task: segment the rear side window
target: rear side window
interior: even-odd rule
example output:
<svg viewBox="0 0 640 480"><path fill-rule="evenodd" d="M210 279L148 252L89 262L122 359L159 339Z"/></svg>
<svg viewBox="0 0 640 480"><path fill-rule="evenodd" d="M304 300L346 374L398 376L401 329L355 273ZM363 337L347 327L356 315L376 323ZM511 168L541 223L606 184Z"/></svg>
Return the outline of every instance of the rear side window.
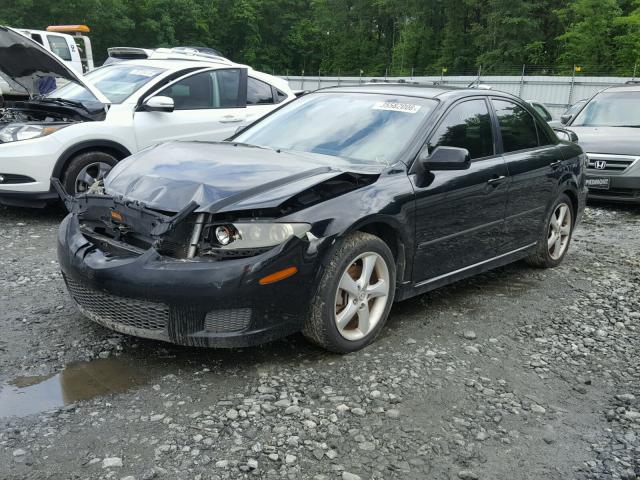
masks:
<svg viewBox="0 0 640 480"><path fill-rule="evenodd" d="M537 147L539 144L535 121L532 115L522 107L512 102L503 100L496 100L492 100L496 113L501 133L504 153L511 152Z"/></svg>
<svg viewBox="0 0 640 480"><path fill-rule="evenodd" d="M464 102L455 106L446 115L444 119L432 136L428 143L429 153L439 146L448 146L468 149L471 159L487 157L494 155L493 137L489 112L487 105L484 100L479 99Z"/></svg>
<svg viewBox="0 0 640 480"><path fill-rule="evenodd" d="M66 61L72 61L71 53L68 46L65 38L60 36L51 35L47 35L47 39L52 52L57 55L61 58Z"/></svg>
<svg viewBox="0 0 640 480"><path fill-rule="evenodd" d="M274 103L272 90L270 85L266 83L251 77L249 77L247 87L247 105L273 104Z"/></svg>

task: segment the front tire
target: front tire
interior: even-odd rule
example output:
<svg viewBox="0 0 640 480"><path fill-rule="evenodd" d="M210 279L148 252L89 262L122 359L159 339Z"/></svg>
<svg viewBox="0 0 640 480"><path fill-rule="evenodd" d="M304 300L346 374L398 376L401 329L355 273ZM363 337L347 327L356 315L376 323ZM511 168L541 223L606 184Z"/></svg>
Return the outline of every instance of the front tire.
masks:
<svg viewBox="0 0 640 480"><path fill-rule="evenodd" d="M311 304L310 312L303 329L303 334L314 343L328 350L339 353L349 353L360 349L373 342L385 324L393 303L396 273L393 255L386 243L376 236L362 232L356 232L344 238L330 255L330 260L321 277L316 295Z"/></svg>
<svg viewBox="0 0 640 480"><path fill-rule="evenodd" d="M566 194L562 194L553 205L545 220L543 229L537 244L535 253L529 256L526 260L529 265L539 268L550 268L558 266L563 260L568 251L575 223L575 214L571 200Z"/></svg>
<svg viewBox="0 0 640 480"><path fill-rule="evenodd" d="M96 181L103 180L104 178L118 161L114 156L108 153L100 151L89 151L78 155L71 160L66 169L63 178L63 185L66 191L71 195L76 195L87 192Z"/></svg>

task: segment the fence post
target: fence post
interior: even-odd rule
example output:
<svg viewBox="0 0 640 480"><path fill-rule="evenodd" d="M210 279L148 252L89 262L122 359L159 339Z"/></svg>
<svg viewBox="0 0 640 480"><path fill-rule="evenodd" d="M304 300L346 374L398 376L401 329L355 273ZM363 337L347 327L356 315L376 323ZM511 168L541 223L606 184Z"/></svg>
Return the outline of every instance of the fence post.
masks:
<svg viewBox="0 0 640 480"><path fill-rule="evenodd" d="M338 75L338 86L340 86L341 81L340 77L341 73L339 68Z"/></svg>
<svg viewBox="0 0 640 480"><path fill-rule="evenodd" d="M362 84L362 77L363 71L361 68L359 71L359 84Z"/></svg>
<svg viewBox="0 0 640 480"><path fill-rule="evenodd" d="M304 70L302 70L301 86L300 89L303 90L304 90Z"/></svg>
<svg viewBox="0 0 640 480"><path fill-rule="evenodd" d="M476 82L476 86L479 86L480 84L481 77L482 71L482 65L479 65L478 74Z"/></svg>
<svg viewBox="0 0 640 480"><path fill-rule="evenodd" d="M632 81L636 81L635 80L637 69L637 64L638 63L634 64L633 74Z"/></svg>
<svg viewBox="0 0 640 480"><path fill-rule="evenodd" d="M321 81L320 76L321 72L319 69L318 74L318 78L317 89L320 89L321 85Z"/></svg>
<svg viewBox="0 0 640 480"><path fill-rule="evenodd" d="M522 93L524 84L525 68L525 66L527 65L523 64L521 77L519 89L518 93L518 97L522 97Z"/></svg>
<svg viewBox="0 0 640 480"><path fill-rule="evenodd" d="M411 70L411 80L413 80L414 72L414 67L412 67Z"/></svg>
<svg viewBox="0 0 640 480"><path fill-rule="evenodd" d="M568 99L568 105L569 107L572 103L572 99L574 87L575 79L576 66L574 64L573 68L571 81Z"/></svg>

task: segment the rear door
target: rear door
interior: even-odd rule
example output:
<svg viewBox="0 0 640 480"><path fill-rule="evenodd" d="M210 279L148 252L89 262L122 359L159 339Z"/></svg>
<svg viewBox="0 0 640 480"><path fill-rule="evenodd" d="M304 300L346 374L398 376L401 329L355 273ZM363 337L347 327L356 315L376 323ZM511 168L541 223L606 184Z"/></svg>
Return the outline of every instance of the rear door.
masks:
<svg viewBox="0 0 640 480"><path fill-rule="evenodd" d="M495 256L503 229L507 194L508 175L503 157L496 151L495 144L496 139L488 102L485 98L478 97L458 102L446 112L427 143L430 153L438 146L449 146L465 148L470 152L472 161L469 170L428 172L421 184L415 184L416 206L416 255L414 261L414 281L426 283L439 277L484 261Z"/></svg>
<svg viewBox="0 0 640 480"><path fill-rule="evenodd" d="M509 191L506 212L505 230L500 247L500 253L508 252L536 242L540 233L541 223L544 219L549 202L556 196L563 159L554 139L550 137L536 118L523 106L514 100L495 97L490 99L498 122L500 144L510 177Z"/></svg>
<svg viewBox="0 0 640 480"><path fill-rule="evenodd" d="M247 112L246 104L247 84L247 68L225 68L223 69L209 69L181 77L150 96L166 96L173 99L175 107L174 112L148 112L139 108L134 115L134 127L139 149L150 145L169 140L191 140L214 141L223 140L232 135L240 124L246 120Z"/></svg>

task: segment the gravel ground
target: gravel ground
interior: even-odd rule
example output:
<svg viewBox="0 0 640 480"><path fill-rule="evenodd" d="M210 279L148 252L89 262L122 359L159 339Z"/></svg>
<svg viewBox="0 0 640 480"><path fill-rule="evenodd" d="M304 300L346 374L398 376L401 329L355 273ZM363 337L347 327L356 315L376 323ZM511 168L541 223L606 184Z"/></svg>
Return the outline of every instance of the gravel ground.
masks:
<svg viewBox="0 0 640 480"><path fill-rule="evenodd" d="M40 211L0 208L0 413L31 415L0 418L0 478L163 479L289 478L294 479L423 478L436 479L640 479L640 209L603 206L588 208L563 266L552 270L533 270L520 262L395 305L384 333L372 347L341 357L314 348L299 335L258 348L235 350L189 349L117 335L79 316L68 297L55 261L55 229L64 212L56 208Z"/></svg>

